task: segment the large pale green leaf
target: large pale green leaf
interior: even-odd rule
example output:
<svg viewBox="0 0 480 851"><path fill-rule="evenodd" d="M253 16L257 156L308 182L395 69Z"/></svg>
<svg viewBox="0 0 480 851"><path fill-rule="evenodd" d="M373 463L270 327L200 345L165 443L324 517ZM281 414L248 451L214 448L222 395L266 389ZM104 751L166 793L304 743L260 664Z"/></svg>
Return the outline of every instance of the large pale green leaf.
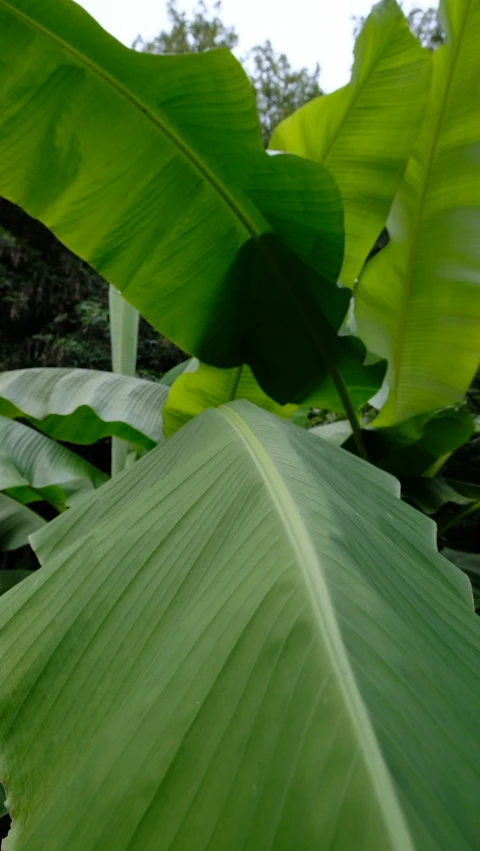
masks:
<svg viewBox="0 0 480 851"><path fill-rule="evenodd" d="M249 367L244 365L228 370L224 370L199 363L198 359L192 359L181 375L174 381L163 409L164 434L167 438L173 434L187 422L207 408L216 407L236 399L244 399L283 418L289 418L296 409L294 405L280 406L264 393L256 381Z"/></svg>
<svg viewBox="0 0 480 851"><path fill-rule="evenodd" d="M79 6L69 0L0 0L0 193L45 223L67 245L100 272L162 333L202 361L226 368L248 362L267 393L282 403L310 390L325 368L320 321L338 328L345 312L347 295L335 286L343 257L343 218L340 197L332 176L318 164L292 156L269 157L262 148L251 84L238 62L226 49L181 56L154 56L130 51L105 33ZM279 352L271 345L270 335L282 340L288 331L290 345ZM295 350L299 368L289 369L290 347Z"/></svg>
<svg viewBox="0 0 480 851"><path fill-rule="evenodd" d="M0 550L6 551L18 549L28 544L29 536L40 529L44 525L45 521L37 514L22 504L10 497L0 493Z"/></svg>
<svg viewBox="0 0 480 851"><path fill-rule="evenodd" d="M479 693L480 637L467 579L434 550L434 524L398 499L398 484L385 474L295 426L241 401L201 414L133 467L107 484L92 501L64 514L33 540L43 562L43 569L1 598L0 770L14 824L4 851L111 851L224 851L238 847L250 851L334 851L474 851L479 832L480 750L475 731Z"/></svg>
<svg viewBox="0 0 480 851"><path fill-rule="evenodd" d="M80 369L35 368L0 373L0 414L6 417L24 417L48 435L58 440L80 444L89 444L108 436L116 436L145 449L150 449L162 439L162 407L168 394L168 388L158 383L142 379L94 370Z"/></svg>
<svg viewBox="0 0 480 851"><path fill-rule="evenodd" d="M11 496L25 504L43 499L55 506L58 510L62 510L84 492L99 487L108 480L108 476L68 449L35 430L13 420L0 416L0 491L7 491Z"/></svg>
<svg viewBox="0 0 480 851"><path fill-rule="evenodd" d="M448 43L435 52L431 93L421 133L388 220L390 244L367 264L356 291L356 317L360 334L370 350L388 359L388 398L375 424L387 426L461 399L477 369L480 358L480 144L480 50L480 0L449 0L440 4Z"/></svg>
<svg viewBox="0 0 480 851"><path fill-rule="evenodd" d="M341 192L345 213L346 246L341 278L345 285L352 286L383 227L417 135L426 100L431 70L431 58L410 33L404 17L395 0L384 0L374 6L357 40L351 81L347 86L333 93L311 101L281 123L272 136L270 148L296 153L328 166L336 180Z"/></svg>

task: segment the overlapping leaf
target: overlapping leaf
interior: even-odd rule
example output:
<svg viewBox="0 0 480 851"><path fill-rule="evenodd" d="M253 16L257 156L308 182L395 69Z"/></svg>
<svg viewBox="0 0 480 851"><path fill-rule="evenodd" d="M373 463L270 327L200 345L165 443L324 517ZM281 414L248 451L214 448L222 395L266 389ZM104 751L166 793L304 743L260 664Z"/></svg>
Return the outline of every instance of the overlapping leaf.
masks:
<svg viewBox="0 0 480 851"><path fill-rule="evenodd" d="M184 56L153 56L129 51L105 33L79 6L69 0L0 0L0 192L46 224L67 245L100 272L163 334L203 361L226 368L248 362L265 391L282 404L307 392L325 371L319 328L321 319L336 332L346 310L346 295L335 286L343 255L343 218L339 194L331 175L317 164L295 157L267 157L261 142L252 87L237 60L226 50ZM274 324L278 340L288 328L290 344L295 350L299 369L289 370L289 352L273 350L268 337Z"/></svg>
<svg viewBox="0 0 480 851"><path fill-rule="evenodd" d="M48 435L58 440L80 444L89 444L108 436L119 437L141 448L150 449L162 439L162 407L168 394L167 387L152 381L95 370L59 368L34 368L0 373L0 414L6 417L24 417Z"/></svg>
<svg viewBox="0 0 480 851"><path fill-rule="evenodd" d="M280 406L264 393L256 381L249 367L244 365L228 370L224 370L199 363L197 359L193 359L173 383L163 410L164 434L169 437L190 420L207 408L220 406L236 399L244 399L283 418L288 418L297 408L293 405Z"/></svg>
<svg viewBox="0 0 480 851"><path fill-rule="evenodd" d="M18 549L28 544L28 540L30 535L37 531L43 526L45 521L37 514L24 505L12 498L0 493L0 551L6 551Z"/></svg>
<svg viewBox="0 0 480 851"><path fill-rule="evenodd" d="M108 476L71 451L35 430L13 420L0 416L0 491L5 491L23 504L45 500L61 511L82 493L102 485L108 480Z"/></svg>
<svg viewBox="0 0 480 851"><path fill-rule="evenodd" d="M480 0L446 0L440 5L448 43L434 53L432 86L422 130L388 220L390 244L367 264L356 291L356 316L360 333L368 348L388 360L388 399L376 421L377 425L388 426L424 412L457 402L465 393L477 369L480 358L480 172L480 53L478 49L480 26Z"/></svg>
<svg viewBox="0 0 480 851"><path fill-rule="evenodd" d="M431 69L431 58L409 32L405 19L395 0L382 0L372 10L357 40L351 81L347 86L333 93L311 101L281 123L272 136L269 147L295 153L328 166L335 178L341 192L345 213L346 247L341 279L345 285L352 286L383 227L417 135L426 102Z"/></svg>
<svg viewBox="0 0 480 851"><path fill-rule="evenodd" d="M2 641L0 707L1 773L14 823L4 851L78 851L95 847L108 851L223 850L239 846L254 851L307 851L337 847L345 851L473 850L479 835L480 756L474 730L479 693L480 635L466 578L434 551L432 523L399 500L396 482L382 472L296 427L242 402L205 412L99 492L99 497L64 514L33 541L44 564L41 571L1 598L0 607Z"/></svg>

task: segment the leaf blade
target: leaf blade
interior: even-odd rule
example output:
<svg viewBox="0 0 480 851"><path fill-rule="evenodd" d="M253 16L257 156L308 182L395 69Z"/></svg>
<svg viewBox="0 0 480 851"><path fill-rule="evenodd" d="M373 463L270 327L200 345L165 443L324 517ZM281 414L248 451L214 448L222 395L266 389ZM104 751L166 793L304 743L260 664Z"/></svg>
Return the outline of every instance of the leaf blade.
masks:
<svg viewBox="0 0 480 851"><path fill-rule="evenodd" d="M43 702L36 693L24 705L20 736L4 737L3 772L15 825L9 846L38 851L48 834L53 851L88 847L92 837L104 851L156 847L164 851L206 848L216 851L240 842L250 849L310 849L324 842L350 851L470 848L476 834L475 800L480 777L467 731L474 718L474 702L479 638L467 581L433 550L433 524L398 500L398 486L389 476L268 413L239 402L206 412L102 489L102 498L65 514L34 540L43 564L35 590L29 580L10 593L8 612L0 605L5 650L21 635L23 617L39 632L29 637L27 673L8 667L0 724L9 724L9 696L13 688L26 696L37 682L51 685ZM46 764L40 745L35 755L43 772L43 784L36 783L21 750L35 741L36 725L47 723L52 701L60 718ZM363 750L356 705L345 698L343 653L375 740ZM63 614L53 629L32 616L54 593ZM370 755L376 747L389 774L389 785ZM407 833L394 825L397 805ZM77 707L74 718L65 711L66 703ZM429 710L434 693L438 713Z"/></svg>
<svg viewBox="0 0 480 851"><path fill-rule="evenodd" d="M292 152L328 166L338 183L345 210L346 248L340 279L347 286L352 287L387 218L390 206L401 179L416 136L426 100L431 69L431 58L410 33L403 14L394 0L385 0L374 6L357 40L351 82L340 90L313 100L281 123L272 136L270 147Z"/></svg>
<svg viewBox="0 0 480 851"><path fill-rule="evenodd" d="M480 291L475 270L478 266L477 230L480 195L480 174L474 156L479 147L478 128L480 105L476 85L478 70L475 35L480 25L480 9L477 2L443 3L451 38L435 53L431 93L421 133L393 206L387 225L390 235L390 244L367 264L356 291L355 312L360 332L370 350L388 359L389 396L376 422L380 426L389 426L422 412L459 402L479 365L478 330L480 319ZM388 268L389 288L381 285Z"/></svg>

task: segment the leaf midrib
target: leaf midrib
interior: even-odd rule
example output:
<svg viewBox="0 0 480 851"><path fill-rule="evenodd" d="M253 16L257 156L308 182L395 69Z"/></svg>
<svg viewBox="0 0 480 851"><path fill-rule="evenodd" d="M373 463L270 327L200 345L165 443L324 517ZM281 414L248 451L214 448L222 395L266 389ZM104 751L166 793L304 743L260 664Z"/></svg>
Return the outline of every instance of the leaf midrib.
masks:
<svg viewBox="0 0 480 851"><path fill-rule="evenodd" d="M391 843L391 851L414 851L414 847L403 812L395 791L366 708L356 682L340 632L336 622L334 609L323 573L322 567L300 514L279 472L259 440L243 419L229 405L216 409L231 425L244 444L265 485L294 552L310 602L319 636L330 658L337 682L342 694L348 715L357 735L357 739Z"/></svg>
<svg viewBox="0 0 480 851"><path fill-rule="evenodd" d="M412 289L413 270L416 257L416 252L420 236L423 214L430 182L432 167L439 141L440 133L443 122L461 46L466 28L466 23L471 10L472 0L469 0L453 57L450 63L450 73L438 119L425 171L425 178L418 206L418 212L415 223L405 279L406 283L403 296L400 314L400 320L393 364L395 401L394 406L396 413L398 406L398 392L403 355L405 344L406 329ZM438 50L446 50L447 44ZM432 72L432 79L435 72L435 67ZM430 86L433 87L433 78Z"/></svg>
<svg viewBox="0 0 480 851"><path fill-rule="evenodd" d="M85 55L59 36L25 13L14 6L7 0L0 0L0 6L5 8L7 12L22 20L27 26L53 41L76 60L82 64L96 76L111 87L126 100L130 103L165 136L173 143L184 157L216 191L222 200L231 210L252 238L260 237L261 233L256 225L242 208L225 184L221 182L195 151L171 126L152 111L150 107L114 77Z"/></svg>

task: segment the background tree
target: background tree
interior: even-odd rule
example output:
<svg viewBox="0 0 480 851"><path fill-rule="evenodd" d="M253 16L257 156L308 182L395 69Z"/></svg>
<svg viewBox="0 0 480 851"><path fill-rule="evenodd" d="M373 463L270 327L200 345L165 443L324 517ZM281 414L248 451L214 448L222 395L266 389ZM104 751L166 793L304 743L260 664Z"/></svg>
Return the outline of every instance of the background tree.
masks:
<svg viewBox="0 0 480 851"><path fill-rule="evenodd" d="M442 29L438 13L438 9L431 7L426 10L419 8L412 9L406 16L407 22L412 33L420 42L425 47L432 51L445 42L445 34ZM365 21L365 17L354 17L354 36L356 37L362 28Z"/></svg>
<svg viewBox="0 0 480 851"><path fill-rule="evenodd" d="M139 35L132 45L134 49L149 53L160 54L171 53L178 54L202 52L215 47L233 50L237 46L239 38L234 28L226 26L219 17L221 10L221 2L215 2L211 13L203 0L198 3L190 19L185 11L179 11L176 0L167 0L167 14L171 27L168 31L163 29L152 41L146 41Z"/></svg>
<svg viewBox="0 0 480 851"><path fill-rule="evenodd" d="M263 141L266 147L276 126L285 118L312 99L321 95L322 91L319 84L320 67L318 63L312 73L306 67L299 70L293 70L286 55L277 53L268 39L264 44L257 45L247 55L244 62L256 94L257 108Z"/></svg>
<svg viewBox="0 0 480 851"><path fill-rule="evenodd" d="M263 44L256 45L241 60L255 90L259 120L263 140L266 147L274 128L279 122L308 101L322 94L319 82L320 68L318 64L312 72L305 68L294 71L286 55L275 51L270 41L266 40ZM212 10L201 0L189 17L187 13L178 9L177 0L168 0L167 13L171 29L162 31L151 41L146 41L139 35L132 46L138 50L155 54L201 52L208 49L222 47L232 50L238 46L239 36L235 29L224 24L219 16L221 12L221 2L214 3Z"/></svg>

